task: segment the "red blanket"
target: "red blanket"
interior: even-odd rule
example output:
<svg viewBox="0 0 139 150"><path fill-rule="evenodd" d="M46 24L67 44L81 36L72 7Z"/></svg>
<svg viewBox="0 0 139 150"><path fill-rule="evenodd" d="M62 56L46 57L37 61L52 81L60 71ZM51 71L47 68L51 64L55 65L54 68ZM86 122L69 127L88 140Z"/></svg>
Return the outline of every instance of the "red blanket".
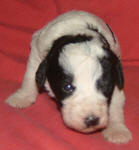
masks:
<svg viewBox="0 0 139 150"><path fill-rule="evenodd" d="M139 2L136 0L111 0L113 1L104 0L52 0L0 0L0 150L93 150L139 150L139 145L138 141L139 137L139 121L138 117L139 113L139 91L138 93L139 85L139 41L138 43L139 35L139 15L138 10ZM85 10L94 13L104 19L112 28L118 37L121 47L123 56L122 59L124 65L125 83L125 91L127 99L125 110L125 115L126 123L133 135L133 140L127 144L115 145L105 141L99 132L97 133L87 135L75 132L69 129L64 125L59 112L56 107L56 105L46 93L39 95L36 103L30 107L21 110L9 107L3 100L18 88L21 84L30 50L29 46L33 32L40 28L58 15L72 9Z"/></svg>

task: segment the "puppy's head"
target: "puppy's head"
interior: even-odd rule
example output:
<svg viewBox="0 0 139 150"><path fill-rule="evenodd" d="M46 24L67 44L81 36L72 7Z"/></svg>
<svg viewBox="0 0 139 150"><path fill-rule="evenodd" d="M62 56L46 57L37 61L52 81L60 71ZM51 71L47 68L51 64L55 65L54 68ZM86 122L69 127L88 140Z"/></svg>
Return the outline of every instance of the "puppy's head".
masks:
<svg viewBox="0 0 139 150"><path fill-rule="evenodd" d="M103 36L95 37L90 36L86 35L75 35L77 36L67 35L69 36L64 36L54 41L53 45L49 53L44 60L40 65L36 74L36 81L39 88L45 87L49 92L50 95L56 98L56 100L60 108L64 122L68 127L72 128L81 132L91 132L97 129L107 126L109 115L109 108L110 102L115 85L123 89L123 77L120 63L117 57L113 54L107 41Z"/></svg>

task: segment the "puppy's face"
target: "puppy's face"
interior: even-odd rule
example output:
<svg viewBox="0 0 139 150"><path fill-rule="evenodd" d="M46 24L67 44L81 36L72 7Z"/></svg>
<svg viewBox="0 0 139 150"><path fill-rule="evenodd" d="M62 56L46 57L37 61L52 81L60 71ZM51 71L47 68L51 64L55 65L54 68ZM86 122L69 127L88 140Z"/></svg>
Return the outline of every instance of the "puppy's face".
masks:
<svg viewBox="0 0 139 150"><path fill-rule="evenodd" d="M57 103L60 107L63 119L65 123L68 127L72 128L81 132L91 132L97 130L95 129L104 128L108 122L109 106L114 87L116 85L120 88L122 88L122 83L118 79L122 77L117 68L119 62L117 58L110 50L108 43L100 38L94 38L90 36L84 35L78 35L76 36L66 36L62 37L55 41L48 55L44 61L40 65L36 74L36 79L37 83L40 88L43 86L48 90L50 95L56 98Z"/></svg>

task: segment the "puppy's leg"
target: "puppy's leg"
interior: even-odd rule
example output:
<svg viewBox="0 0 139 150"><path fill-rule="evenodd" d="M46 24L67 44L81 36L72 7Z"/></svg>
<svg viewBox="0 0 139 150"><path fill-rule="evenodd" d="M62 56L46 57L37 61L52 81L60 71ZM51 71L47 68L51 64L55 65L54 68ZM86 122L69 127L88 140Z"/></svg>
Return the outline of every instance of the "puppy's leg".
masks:
<svg viewBox="0 0 139 150"><path fill-rule="evenodd" d="M38 67L41 62L41 60L38 54L37 46L35 45L38 43L36 43L39 32L38 32L34 34L31 46L31 51L27 66L27 69L25 74L24 79L21 86L17 91L7 98L6 102L10 105L14 107L21 108L26 107L30 105L35 102L38 91L35 80L35 75Z"/></svg>
<svg viewBox="0 0 139 150"><path fill-rule="evenodd" d="M117 144L122 143L126 143L131 140L132 140L132 136L131 133L124 123L124 114L123 109L125 98L123 90L119 90L116 86L113 94L112 99L110 106L109 117L109 123L107 128L103 130L102 135L103 133L104 138L108 139L107 140Z"/></svg>

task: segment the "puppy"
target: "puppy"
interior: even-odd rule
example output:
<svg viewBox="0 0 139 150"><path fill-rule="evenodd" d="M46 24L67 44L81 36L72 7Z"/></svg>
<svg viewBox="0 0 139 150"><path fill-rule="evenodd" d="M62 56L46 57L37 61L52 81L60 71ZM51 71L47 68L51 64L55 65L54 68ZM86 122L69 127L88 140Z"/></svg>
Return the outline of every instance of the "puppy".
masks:
<svg viewBox="0 0 139 150"><path fill-rule="evenodd" d="M120 59L121 58L120 49L117 39L108 25L104 23L104 21L92 14L81 11L72 11L60 16L46 26L36 32L32 37L31 50L30 56L28 61L27 68L21 88L20 88L5 101L13 107L21 108L29 106L35 101L39 91L45 89L51 97L54 97L61 111L64 122L67 126L80 132L87 133L102 129L102 133L105 139L114 143L126 143L132 139L132 135L124 123L124 118L123 109L125 98L123 89L124 85L124 81Z"/></svg>

